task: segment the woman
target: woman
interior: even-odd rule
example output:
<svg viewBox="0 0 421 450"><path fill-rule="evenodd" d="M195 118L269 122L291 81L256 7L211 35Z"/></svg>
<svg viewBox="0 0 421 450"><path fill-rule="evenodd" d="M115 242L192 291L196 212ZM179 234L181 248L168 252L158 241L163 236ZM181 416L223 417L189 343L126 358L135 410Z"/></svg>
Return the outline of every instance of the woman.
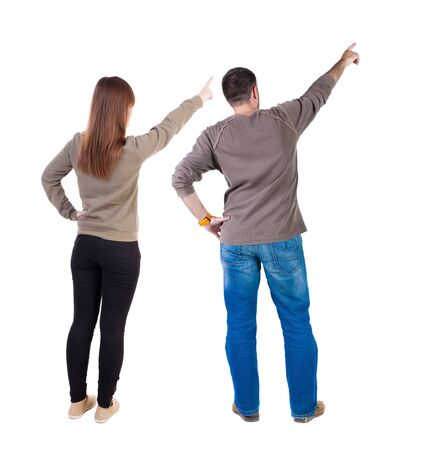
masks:
<svg viewBox="0 0 421 450"><path fill-rule="evenodd" d="M42 183L48 198L62 216L78 222L78 231L71 258L71 265L74 293L74 319L68 336L66 356L70 389L71 404L68 414L70 418L78 418L98 403L94 419L100 423L105 422L119 410L119 402L113 398L123 361L124 333L126 320L138 280L140 261L140 255L137 239L138 228L137 199L139 170L146 159L165 147L204 102L212 97L209 80L199 94L185 101L159 124L142 136L125 136L127 125L136 99L129 84L119 77L104 77L98 81L94 91L87 130L83 133L77 133L48 165L42 174ZM86 380L90 346L101 306L100 325L101 337L99 357L98 397L86 395ZM84 211L77 211L66 196L60 180L73 169L76 173Z"/></svg>

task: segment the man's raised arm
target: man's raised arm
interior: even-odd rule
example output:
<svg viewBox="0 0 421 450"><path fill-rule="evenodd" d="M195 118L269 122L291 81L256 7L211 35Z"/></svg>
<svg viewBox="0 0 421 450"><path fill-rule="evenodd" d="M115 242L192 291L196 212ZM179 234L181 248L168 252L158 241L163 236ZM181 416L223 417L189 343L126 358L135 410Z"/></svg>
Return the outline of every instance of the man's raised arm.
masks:
<svg viewBox="0 0 421 450"><path fill-rule="evenodd" d="M346 67L352 63L359 64L359 55L352 50L356 44L354 43L344 51L340 59L331 69L314 82L306 92L299 98L282 103L276 107L279 113L285 117L285 112L289 123L298 137L303 132L315 117L321 108L326 102L332 90L336 83L342 75Z"/></svg>

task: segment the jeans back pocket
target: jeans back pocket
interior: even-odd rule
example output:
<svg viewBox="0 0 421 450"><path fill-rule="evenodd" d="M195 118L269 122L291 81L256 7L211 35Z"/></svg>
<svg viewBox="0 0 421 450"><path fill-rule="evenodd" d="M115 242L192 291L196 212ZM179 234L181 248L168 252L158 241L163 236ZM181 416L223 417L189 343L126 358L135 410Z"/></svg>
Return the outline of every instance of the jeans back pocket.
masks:
<svg viewBox="0 0 421 450"><path fill-rule="evenodd" d="M299 235L293 238L285 241L280 241L268 244L272 258L273 264L276 270L283 275L288 276L293 274L298 271L300 267L302 251L301 250L301 240Z"/></svg>
<svg viewBox="0 0 421 450"><path fill-rule="evenodd" d="M221 244L220 249L220 255L221 263L226 265L231 266L235 265L241 258L241 251L239 246L231 246Z"/></svg>

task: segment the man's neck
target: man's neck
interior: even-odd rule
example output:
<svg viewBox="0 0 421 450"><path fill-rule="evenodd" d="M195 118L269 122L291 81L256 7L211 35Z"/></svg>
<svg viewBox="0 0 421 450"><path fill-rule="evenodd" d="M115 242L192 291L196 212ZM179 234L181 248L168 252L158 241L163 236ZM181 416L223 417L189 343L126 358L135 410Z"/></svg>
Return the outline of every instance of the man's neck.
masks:
<svg viewBox="0 0 421 450"><path fill-rule="evenodd" d="M235 115L251 116L253 114L257 111L257 108L247 103L233 108L234 110Z"/></svg>

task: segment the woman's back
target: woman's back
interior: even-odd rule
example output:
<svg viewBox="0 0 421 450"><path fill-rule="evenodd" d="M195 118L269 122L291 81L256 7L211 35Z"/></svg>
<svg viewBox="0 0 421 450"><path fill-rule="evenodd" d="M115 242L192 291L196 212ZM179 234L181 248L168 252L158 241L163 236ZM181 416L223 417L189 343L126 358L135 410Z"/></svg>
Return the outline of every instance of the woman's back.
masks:
<svg viewBox="0 0 421 450"><path fill-rule="evenodd" d="M124 241L137 241L138 222L137 203L137 183L142 160L134 144L135 140L132 136L128 137L120 155L112 171L109 179L105 180L86 174L77 168L80 146L81 133L77 133L67 146L70 160L77 176L79 191L82 202L83 208L87 213L78 220L78 234L85 234L94 235L106 239Z"/></svg>

